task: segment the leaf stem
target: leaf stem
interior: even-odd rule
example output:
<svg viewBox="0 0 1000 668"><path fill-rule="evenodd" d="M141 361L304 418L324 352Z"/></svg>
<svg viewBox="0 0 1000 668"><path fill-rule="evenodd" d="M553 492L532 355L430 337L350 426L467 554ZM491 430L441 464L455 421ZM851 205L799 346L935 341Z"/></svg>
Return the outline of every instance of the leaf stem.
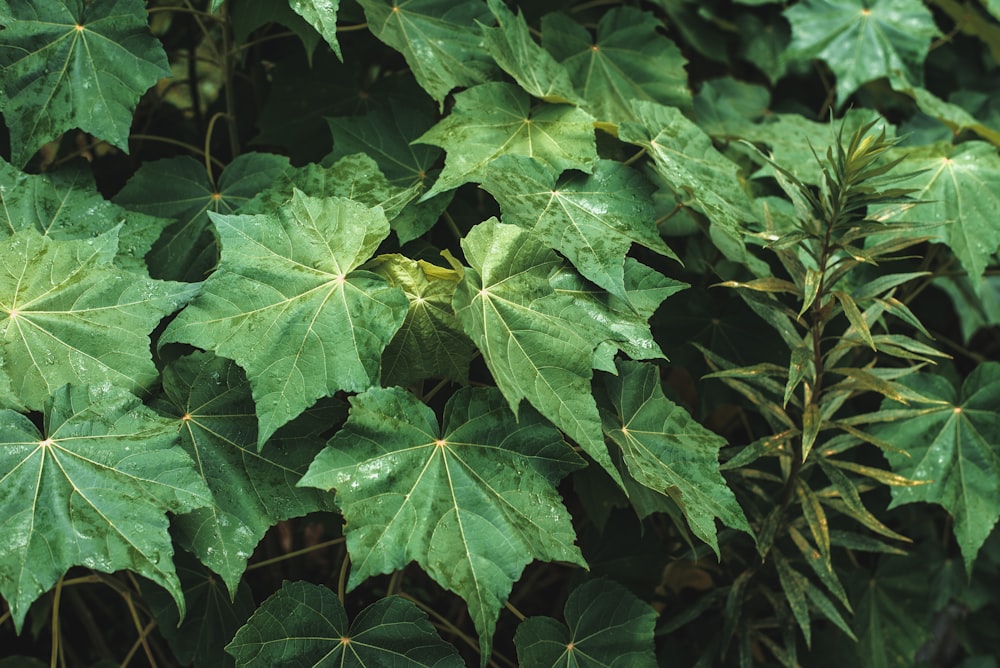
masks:
<svg viewBox="0 0 1000 668"><path fill-rule="evenodd" d="M639 151L621 163L629 167L647 153L646 147L642 147Z"/></svg>
<svg viewBox="0 0 1000 668"><path fill-rule="evenodd" d="M140 647L145 646L145 639L156 626L155 620L151 620L140 632L139 637L134 642L129 651L123 659L119 668L126 668Z"/></svg>
<svg viewBox="0 0 1000 668"><path fill-rule="evenodd" d="M225 21L224 17L218 16L214 14L195 9L187 6L159 6L147 8L147 14L151 14L165 12L186 13L197 17L210 19L216 21L221 22Z"/></svg>
<svg viewBox="0 0 1000 668"><path fill-rule="evenodd" d="M157 664L147 641L147 635L148 631L145 631L138 614L132 599L132 591L126 591L123 596L127 606L134 625L139 636L138 640L141 644L151 667L157 668Z"/></svg>
<svg viewBox="0 0 1000 668"><path fill-rule="evenodd" d="M337 26L336 31L337 33L346 32L350 32L363 30L368 28L369 26L367 22L363 22L365 23L347 25L345 26Z"/></svg>
<svg viewBox="0 0 1000 668"><path fill-rule="evenodd" d="M211 165L211 139L216 121L221 117L226 119L231 126L231 117L225 112L216 112L211 118L208 125L204 141L204 157L206 172L213 191L217 191L217 187Z"/></svg>
<svg viewBox="0 0 1000 668"><path fill-rule="evenodd" d="M413 603L436 621L435 625L453 635L461 640L478 654L482 654L477 642L470 637L449 620L432 608L415 598L402 591L397 595ZM497 658L505 665L516 668L516 664L505 657L501 655L497 654ZM489 661L490 665L497 666L496 662L491 659Z"/></svg>
<svg viewBox="0 0 1000 668"><path fill-rule="evenodd" d="M519 621L525 621L527 617L522 613L513 605L508 601L504 602L504 607L516 617L517 617Z"/></svg>
<svg viewBox="0 0 1000 668"><path fill-rule="evenodd" d="M340 537L319 543L294 551L248 565L245 571L250 571L274 564L289 559L345 542L345 537Z"/></svg>
<svg viewBox="0 0 1000 668"><path fill-rule="evenodd" d="M346 596L346 581L350 563L350 554L345 550L344 558L341 567L338 579L338 598L343 606Z"/></svg>
<svg viewBox="0 0 1000 668"><path fill-rule="evenodd" d="M55 586L53 594L53 599L51 615L51 636L52 648L50 658L50 668L56 668L61 649L60 638L61 634L59 622L59 612L63 583L63 577L60 577Z"/></svg>
<svg viewBox="0 0 1000 668"><path fill-rule="evenodd" d="M138 133L130 135L130 139L141 141L154 141L173 145L184 148L197 155L202 156L207 160L211 160L212 163L221 169L225 167L225 163L218 159L207 154L200 148L188 143L168 137Z"/></svg>

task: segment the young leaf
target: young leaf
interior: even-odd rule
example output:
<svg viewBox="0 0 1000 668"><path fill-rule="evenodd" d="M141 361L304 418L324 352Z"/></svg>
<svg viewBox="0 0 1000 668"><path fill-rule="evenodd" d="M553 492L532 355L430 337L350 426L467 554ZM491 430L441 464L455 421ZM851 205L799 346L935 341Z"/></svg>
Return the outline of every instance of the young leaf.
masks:
<svg viewBox="0 0 1000 668"><path fill-rule="evenodd" d="M573 82L586 100L586 109L600 122L615 125L636 118L630 103L635 99L684 108L691 106L691 94L687 84L686 61L677 45L658 32L661 22L649 13L630 7L621 6L604 13L598 23L596 39L582 26L566 15L559 13L547 14L542 20L543 46L570 71Z"/></svg>
<svg viewBox="0 0 1000 668"><path fill-rule="evenodd" d="M86 239L105 233L124 223L119 230L119 248L115 260L117 266L139 274L148 272L144 257L169 221L140 213L126 210L107 201L97 192L92 175L87 171L80 169L64 169L52 174L31 175L23 173L0 159L0 235L5 235L30 227L54 239Z"/></svg>
<svg viewBox="0 0 1000 668"><path fill-rule="evenodd" d="M333 499L316 491L297 488L296 483L321 445L319 439L311 449L307 443L286 444L275 438L261 452L257 451L257 422L249 384L242 370L233 361L205 352L197 352L170 363L163 372L163 387L168 400L158 406L179 428L182 446L196 463L199 474L213 494L213 504L180 516L174 522L175 535L182 546L219 575L234 596L250 555L268 529L282 520L320 510L334 510ZM333 413L329 423L337 423L337 416Z"/></svg>
<svg viewBox="0 0 1000 668"><path fill-rule="evenodd" d="M446 95L454 88L474 86L488 80L495 67L482 42L481 34L474 24L478 21L489 23L491 14L483 3L476 0L366 0L357 0L364 10L371 32L380 40L402 53L413 74L424 90L442 106Z"/></svg>
<svg viewBox="0 0 1000 668"><path fill-rule="evenodd" d="M901 77L915 86L922 83L923 62L929 50L931 39L939 34L930 11L921 3L908 0L804 0L784 12L791 25L793 38L789 50L800 57L817 57L824 60L837 77L837 105L841 105L864 83L883 77Z"/></svg>
<svg viewBox="0 0 1000 668"><path fill-rule="evenodd" d="M69 0L13 0L0 16L4 37L0 45L0 106L11 134L12 163L16 166L24 166L40 146L74 127L90 133L127 152L132 116L140 95L160 79L172 75L161 43L148 32L145 3L140 0L83 3Z"/></svg>
<svg viewBox="0 0 1000 668"><path fill-rule="evenodd" d="M382 358L383 384L407 386L427 378L439 378L467 382L469 365L474 353L474 345L462 330L452 307L454 294L461 277L455 270L440 268L424 261L413 261L401 255L378 256L369 266L373 271L386 279L389 285L402 288L409 301L409 309L401 327L384 352Z"/></svg>
<svg viewBox="0 0 1000 668"><path fill-rule="evenodd" d="M168 532L168 513L182 513L210 504L211 494L178 444L176 423L156 415L125 389L109 386L65 386L58 388L44 404L45 426L42 434L27 417L9 410L0 411L0 505L4 510L0 531L7 539L0 542L0 593L10 606L15 626L20 631L29 606L72 566L79 565L108 573L129 568L168 590L183 614L185 602L172 560L173 545Z"/></svg>
<svg viewBox="0 0 1000 668"><path fill-rule="evenodd" d="M534 41L521 11L515 16L501 0L488 0L487 4L499 24L496 28L481 26L487 49L497 64L506 72L527 92L533 96L549 102L578 104L583 101L574 90L568 71L545 50Z"/></svg>
<svg viewBox="0 0 1000 668"><path fill-rule="evenodd" d="M913 196L927 202L902 214L896 220L940 222L940 227L931 230L951 248L971 277L973 287L978 290L981 277L992 256L1000 247L1000 226L996 225L997 213L1000 209L1000 158L995 147L984 142L972 141L955 146L949 143L939 143L912 149L903 149L908 169L924 171L903 182L898 186L916 189Z"/></svg>
<svg viewBox="0 0 1000 668"><path fill-rule="evenodd" d="M208 212L233 213L258 193L274 183L290 166L287 158L271 154L249 153L235 158L223 171L214 186L209 180L203 163L186 156L144 163L113 199L114 203L130 210L173 220L155 244L147 259L152 275L159 278L196 282L203 281L218 262L218 244L208 216Z"/></svg>
<svg viewBox="0 0 1000 668"><path fill-rule="evenodd" d="M654 222L655 215L651 201L652 185L636 172L618 162L598 160L591 175L570 174L560 178L543 164L530 158L510 155L501 157L489 165L482 187L493 195L500 204L504 223L518 225L533 232L533 236L566 256L583 276L623 300L628 300L624 283L624 260L633 242L669 257L677 258L662 240Z"/></svg>
<svg viewBox="0 0 1000 668"><path fill-rule="evenodd" d="M464 330L477 345L498 387L516 413L522 399L526 399L543 415L573 439L619 483L621 479L610 459L601 432L600 418L591 391L592 363L598 342L588 338L589 330L581 330L578 322L561 316L573 298L556 295L549 279L562 263L556 254L536 241L524 229L499 223L493 218L473 228L461 243L471 267L456 290L453 306Z"/></svg>
<svg viewBox="0 0 1000 668"><path fill-rule="evenodd" d="M480 183L486 176L488 166L498 157L509 154L533 157L561 172L567 169L591 172L597 160L596 143L592 116L570 105L541 103L531 108L529 95L510 84L493 81L455 94L455 105L450 114L415 141L444 148L448 153L443 171L423 199L470 182Z"/></svg>
<svg viewBox="0 0 1000 668"><path fill-rule="evenodd" d="M337 502L346 520L345 532L352 565L349 587L354 588L370 576L395 571L415 559L439 584L465 598L478 633L485 664L499 612L524 567L534 559L565 561L584 565L570 520L555 486L564 475L584 464L564 443L559 433L534 412L525 409L516 420L499 392L490 389L460 390L446 404L443 425L439 428L433 410L400 388L375 388L352 398L349 420L312 464L299 484L337 490Z"/></svg>
<svg viewBox="0 0 1000 668"><path fill-rule="evenodd" d="M959 390L941 376L919 373L900 382L941 403L924 407L922 412L907 419L871 427L874 434L905 449L909 456L888 452L884 454L896 473L911 479L933 481L925 485L892 487L893 506L922 501L941 504L954 518L954 532L964 558L967 570L971 572L975 556L1000 517L1000 411L1000 364L990 362L979 366L968 376ZM887 402L886 408L897 407Z"/></svg>
<svg viewBox="0 0 1000 668"><path fill-rule="evenodd" d="M319 399L340 390L361 391L379 382L381 354L405 318L408 302L401 289L389 287L381 277L355 268L367 260L390 230L380 208L371 209L354 201L338 197L318 199L296 192L289 204L272 214L226 216L213 214L212 218L222 242L221 266L204 282L200 296L169 325L160 343L183 342L205 348L236 361L248 373L258 414L258 449L277 430Z"/></svg>
<svg viewBox="0 0 1000 668"><path fill-rule="evenodd" d="M725 439L709 431L694 421L686 411L666 398L660 385L659 374L655 366L635 362L621 361L618 365L618 376L603 376L603 391L599 396L605 435L621 449L630 474L640 483L657 491L667 493L678 503L694 533L718 552L715 519L720 519L727 526L752 533L743 512L719 471L718 450L725 445Z"/></svg>
<svg viewBox="0 0 1000 668"><path fill-rule="evenodd" d="M713 147L711 138L677 109L650 102L634 100L631 105L636 121L624 123L619 128L619 139L646 148L653 160L658 172L671 188L692 198L694 206L714 222L731 231L738 232L743 229L743 223L756 220L756 214L747 194L741 189L737 166Z"/></svg>
<svg viewBox="0 0 1000 668"><path fill-rule="evenodd" d="M33 227L15 233L0 241L0 348L5 364L0 369L0 378L5 378L22 405L39 411L53 390L67 383L82 384L113 384L143 395L159 377L151 356L149 334L163 317L177 310L197 292L197 286L159 281L119 269L112 264L118 245L118 229L87 239L61 240L44 237Z"/></svg>
<svg viewBox="0 0 1000 668"><path fill-rule="evenodd" d="M360 612L350 625L343 606L334 593L325 587L305 582L285 582L280 590L266 599L226 647L226 651L236 659L239 668L270 668L275 665L363 667L384 665L405 668L431 667L438 668L460 668L464 664L452 645L441 640L424 613L409 601L395 596L380 599Z"/></svg>
<svg viewBox="0 0 1000 668"><path fill-rule="evenodd" d="M654 668L657 664L654 652L653 633L657 615L649 605L636 597L623 586L604 578L589 581L577 587L567 599L564 610L565 625L550 617L530 617L519 625L514 638L520 665L550 668L561 666L624 668Z"/></svg>

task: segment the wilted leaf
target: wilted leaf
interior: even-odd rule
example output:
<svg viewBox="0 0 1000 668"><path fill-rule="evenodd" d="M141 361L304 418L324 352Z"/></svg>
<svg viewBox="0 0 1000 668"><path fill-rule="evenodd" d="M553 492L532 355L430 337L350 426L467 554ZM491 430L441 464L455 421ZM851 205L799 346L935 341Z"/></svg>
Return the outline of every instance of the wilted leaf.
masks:
<svg viewBox="0 0 1000 668"><path fill-rule="evenodd" d="M413 603L398 597L382 598L359 613L350 625L345 610L335 594L325 587L305 582L285 582L280 590L265 600L226 648L240 668L269 668L279 665L352 668L384 665L405 668L431 667L438 668L459 668L464 665L453 646L441 640L426 616Z"/></svg>
<svg viewBox="0 0 1000 668"><path fill-rule="evenodd" d="M148 32L145 2L138 0L99 1L86 3L69 0L12 0L0 19L4 36L0 46L0 107L11 133L12 163L22 167L41 145L74 128L93 134L127 152L127 140L138 98L159 79L171 75L166 55L160 43Z"/></svg>
<svg viewBox="0 0 1000 668"><path fill-rule="evenodd" d="M175 422L157 416L128 391L110 386L67 386L57 389L45 403L45 426L41 433L27 417L9 410L0 411L0 507L5 508L0 523L0 593L10 606L16 628L20 631L29 606L72 566L79 565L108 573L129 569L166 588L182 612L185 600L172 561L173 545L168 532L168 513L182 513L211 503L211 494L197 474L188 455L179 447Z"/></svg>
<svg viewBox="0 0 1000 668"><path fill-rule="evenodd" d="M223 245L220 266L204 283L199 297L169 325L160 343L188 342L234 360L248 372L258 417L258 448L277 430L320 398L340 390L361 391L379 382L381 354L403 321L409 303L401 290L389 287L381 277L355 268L368 259L390 230L380 208L370 209L352 200L336 197L318 200L298 193L286 206L270 214L228 216L212 214Z"/></svg>
<svg viewBox="0 0 1000 668"><path fill-rule="evenodd" d="M345 532L352 562L349 588L355 587L371 576L396 571L415 559L439 584L465 598L478 633L483 656L488 656L497 615L524 567L534 559L584 564L568 514L555 487L561 478L584 462L565 445L560 434L531 410L523 410L517 420L496 389L461 389L446 404L443 425L439 428L433 410L400 388L375 389L352 398L349 420L316 459L299 484L337 490L337 503L346 519Z"/></svg>

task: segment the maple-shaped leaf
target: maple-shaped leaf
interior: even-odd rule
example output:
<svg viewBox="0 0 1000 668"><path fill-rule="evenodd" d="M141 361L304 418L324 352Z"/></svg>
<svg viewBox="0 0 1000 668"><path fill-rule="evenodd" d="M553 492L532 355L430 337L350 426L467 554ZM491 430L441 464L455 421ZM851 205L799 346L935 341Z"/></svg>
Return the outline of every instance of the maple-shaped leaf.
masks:
<svg viewBox="0 0 1000 668"><path fill-rule="evenodd" d="M195 345L236 361L248 373L258 416L258 448L277 430L319 399L340 390L359 392L379 382L381 354L405 318L408 302L402 290L390 287L381 276L355 269L369 258L390 230L382 211L345 198L311 198L297 191L290 202L273 213L252 215L211 215L223 246L219 268L203 283L200 294L167 328L160 343L181 342Z"/></svg>
<svg viewBox="0 0 1000 668"><path fill-rule="evenodd" d="M478 0L357 0L364 10L370 30L380 40L402 53L412 72L423 89L442 106L447 94L456 87L469 87L487 81L496 70L492 60L484 47L476 22L489 23L491 15L486 6Z"/></svg>
<svg viewBox="0 0 1000 668"><path fill-rule="evenodd" d="M247 153L236 158L225 168L214 185L208 178L204 163L187 156L169 158L142 164L122 190L113 198L113 202L130 210L173 220L160 237L146 258L152 275L159 278L197 282L203 280L218 262L218 245L208 217L208 212L233 213L262 190L272 185L289 167L288 158L271 154Z"/></svg>
<svg viewBox="0 0 1000 668"><path fill-rule="evenodd" d="M928 484L892 488L892 507L921 501L940 504L950 513L954 521L954 532L969 573L977 553L1000 517L1000 368L1000 364L989 362L979 366L967 376L960 389L941 376L925 373L916 374L903 378L898 382L939 403L921 405L912 401L903 418L872 428L875 435L896 446L903 452L885 449L885 455L895 472L911 480L924 481ZM885 408L902 409L902 404L886 401Z"/></svg>
<svg viewBox="0 0 1000 668"><path fill-rule="evenodd" d="M5 235L30 226L55 239L72 239L89 238L109 231L120 225L118 254L115 259L117 266L142 274L147 271L144 257L168 223L167 220L124 209L107 201L98 193L91 174L83 169L64 169L51 174L28 175L0 160L0 234Z"/></svg>
<svg viewBox="0 0 1000 668"><path fill-rule="evenodd" d="M995 146L979 141L971 141L956 145L941 142L925 146L899 150L899 155L905 155L906 170L914 172L912 178L899 182L898 187L915 189L912 196L922 201L921 205L903 213L894 219L921 222L941 222L940 226L919 233L935 234L951 248L971 277L973 286L978 290L985 269L1000 246L1000 227L996 224L1000 209L1000 161Z"/></svg>
<svg viewBox="0 0 1000 668"><path fill-rule="evenodd" d="M174 524L175 534L181 544L222 577L231 592L235 593L249 557L267 530L281 520L305 515L313 511L334 509L331 496L294 486L323 443L284 443L277 437L268 442L260 453L257 448L257 422L250 387L243 371L233 361L205 352L198 352L172 362L163 371L163 385L167 400L156 406L173 419L181 434L181 445L194 460L199 474L213 494L213 504L176 518Z"/></svg>
<svg viewBox="0 0 1000 668"><path fill-rule="evenodd" d="M686 61L677 46L657 30L663 26L654 15L629 7L616 7L603 14L597 26L596 40L587 29L565 14L557 13L547 14L542 20L543 46L569 70L574 84L586 100L585 108L601 123L617 124L636 118L631 106L631 100L644 100L665 105L685 108L691 106L691 94L687 84Z"/></svg>
<svg viewBox="0 0 1000 668"><path fill-rule="evenodd" d="M495 62L517 82L520 87L533 96L550 102L578 104L583 102L574 89L567 69L555 60L552 55L535 42L521 10L514 15L501 0L486 0L498 24L495 28L481 26L486 45Z"/></svg>
<svg viewBox="0 0 1000 668"><path fill-rule="evenodd" d="M0 241L0 357L0 376L8 379L13 393L25 407L39 411L53 390L65 384L114 384L143 395L159 376L151 356L149 335L163 317L177 310L197 292L197 286L159 281L120 269L112 264L118 248L117 229L88 239L58 240L42 235L33 227L13 233Z"/></svg>
<svg viewBox="0 0 1000 668"><path fill-rule="evenodd" d="M681 407L668 400L662 390L658 369L653 365L621 360L618 364L618 376L606 375L603 379L603 392L599 397L605 433L614 444L621 448L628 471L635 480L656 491L670 495L682 510L692 531L719 554L715 523L716 517L729 527L752 533L742 510L719 470L718 451L727 444L725 439L700 425Z"/></svg>
<svg viewBox="0 0 1000 668"><path fill-rule="evenodd" d="M422 260L412 260L401 255L386 255L369 264L370 269L385 278L390 285L402 288L409 301L409 309L402 325L382 356L383 384L406 386L428 378L439 378L467 382L468 368L474 352L474 345L462 329L452 307L453 297L461 276L456 270L438 267Z"/></svg>
<svg viewBox="0 0 1000 668"><path fill-rule="evenodd" d="M527 399L537 410L574 440L620 483L620 476L610 460L601 430L600 417L591 391L594 351L600 341L593 338L593 329L579 326L579 311L572 307L572 296L556 294L549 278L564 265L562 260L523 229L491 219L474 227L461 242L470 266L456 291L453 305L464 330L477 345L497 385L516 413L522 399Z"/></svg>
<svg viewBox="0 0 1000 668"><path fill-rule="evenodd" d="M127 152L132 115L140 96L159 79L171 75L163 47L148 31L145 3L140 0L98 0L86 3L70 0L13 0L0 16L4 37L0 45L0 107L11 133L12 163L22 167L41 145L75 127L92 134Z"/></svg>
<svg viewBox="0 0 1000 668"><path fill-rule="evenodd" d="M337 36L337 14L340 0L289 0L288 3L292 10L308 22L324 39L329 45L338 59L343 60L341 50Z"/></svg>
<svg viewBox="0 0 1000 668"><path fill-rule="evenodd" d="M563 476L584 464L555 429L533 411L523 410L517 419L496 389L461 389L445 406L443 424L440 428L433 410L400 388L375 388L351 398L351 412L345 425L317 457L299 484L337 490L336 500L344 516L348 550L351 557L350 589L372 576L396 571L415 559L437 583L465 599L478 632L483 657L488 657L497 616L524 567L534 559L584 564L568 514L555 487Z"/></svg>
<svg viewBox="0 0 1000 668"><path fill-rule="evenodd" d="M655 668L657 664L654 645L654 630L657 614L652 608L621 585L607 579L595 579L580 585L569 595L564 608L565 624L547 616L529 617L518 626L514 640L520 665L541 668L568 666L584 668Z"/></svg>
<svg viewBox="0 0 1000 668"><path fill-rule="evenodd" d="M16 629L20 630L29 606L71 567L78 565L109 573L128 568L167 589L182 612L184 601L172 559L173 551L167 514L186 512L210 503L212 497L179 444L176 423L155 415L127 390L111 386L65 386L56 390L44 405L44 429L42 434L26 416L9 410L0 410L0 505L4 510L0 520L0 593L10 606Z"/></svg>
<svg viewBox="0 0 1000 668"><path fill-rule="evenodd" d="M267 598L226 647L240 668L270 668L277 665L355 668L390 666L402 668L460 668L465 665L453 645L442 640L425 614L413 602L394 596L380 599L357 614L353 622L349 622L346 611L336 595L325 587L305 582L285 582L279 591Z"/></svg>
<svg viewBox="0 0 1000 668"><path fill-rule="evenodd" d="M161 589L145 582L140 583L143 599L156 621L159 632L168 643L178 663L197 667L222 668L235 665L232 658L224 651L224 644L229 641L254 612L255 604L249 585L244 581L231 595L214 573L199 563L194 557L180 550L174 558L176 570L182 586L186 607L186 613L182 622L175 601Z"/></svg>
<svg viewBox="0 0 1000 668"><path fill-rule="evenodd" d="M756 219L749 197L742 188L737 165L715 149L709 136L677 109L654 103L637 100L632 103L636 121L620 124L619 139L645 147L653 159L656 170L672 189L692 200L692 206L703 213L712 221L729 230L738 231L742 229L742 224Z"/></svg>
<svg viewBox="0 0 1000 668"><path fill-rule="evenodd" d="M455 105L450 114L415 141L439 146L448 151L444 169L424 199L469 182L481 183L490 163L500 156L509 154L533 157L560 171L571 169L590 172L597 160L596 143L592 117L581 109L569 105L541 103L532 108L529 94L508 83L491 82L455 94Z"/></svg>
<svg viewBox="0 0 1000 668"><path fill-rule="evenodd" d="M533 159L520 156L502 156L490 165L482 185L500 204L504 223L517 225L533 232L533 236L566 256L584 277L622 299L627 300L624 273L625 257L634 242L668 257L677 258L663 241L657 230L651 196L654 188L644 177L619 162L607 160L597 161L592 174L568 174L560 178L547 166Z"/></svg>
<svg viewBox="0 0 1000 668"><path fill-rule="evenodd" d="M837 77L837 105L841 105L864 83L883 77L902 78L916 86L922 82L923 63L929 51L932 39L939 34L930 10L922 3L909 0L804 0L788 8L784 13L792 28L792 42L788 50L798 57L823 59Z"/></svg>

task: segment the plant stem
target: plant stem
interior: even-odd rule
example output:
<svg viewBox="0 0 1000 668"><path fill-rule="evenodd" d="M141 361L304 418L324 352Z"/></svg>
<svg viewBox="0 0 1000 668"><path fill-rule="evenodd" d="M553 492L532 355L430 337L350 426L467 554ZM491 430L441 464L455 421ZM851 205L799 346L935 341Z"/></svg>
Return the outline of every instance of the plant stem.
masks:
<svg viewBox="0 0 1000 668"><path fill-rule="evenodd" d="M345 542L345 537L341 537L333 539L290 552L265 560L251 564L245 569L247 572L302 555Z"/></svg>

